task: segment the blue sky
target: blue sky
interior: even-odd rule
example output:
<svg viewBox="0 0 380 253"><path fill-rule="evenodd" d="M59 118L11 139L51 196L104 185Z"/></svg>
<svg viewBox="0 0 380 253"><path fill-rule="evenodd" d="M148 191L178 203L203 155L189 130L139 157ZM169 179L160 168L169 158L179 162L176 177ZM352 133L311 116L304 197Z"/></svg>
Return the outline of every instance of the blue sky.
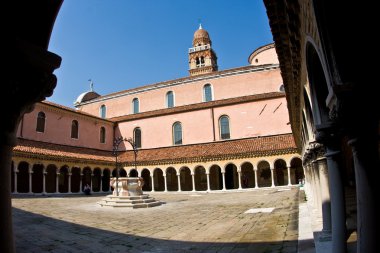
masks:
<svg viewBox="0 0 380 253"><path fill-rule="evenodd" d="M214 50L218 57L218 65L220 70L248 65L247 59L251 52L258 47L273 41L269 26L265 8L262 0L195 0L189 1L177 0L64 0L54 26L48 50L61 56L62 60L61 67L55 71L58 81L53 96L48 98L50 101L71 107L78 95L90 89L89 79L93 79L95 92L103 95L140 86L178 78L188 76L188 50L191 46L193 35L198 28L200 20L204 29L209 32Z"/></svg>

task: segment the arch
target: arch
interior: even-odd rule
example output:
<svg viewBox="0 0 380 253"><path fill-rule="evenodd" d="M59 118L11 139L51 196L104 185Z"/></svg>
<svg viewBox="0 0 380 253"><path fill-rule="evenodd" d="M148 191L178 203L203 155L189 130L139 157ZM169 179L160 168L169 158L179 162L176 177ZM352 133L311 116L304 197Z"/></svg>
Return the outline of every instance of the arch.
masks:
<svg viewBox="0 0 380 253"><path fill-rule="evenodd" d="M282 159L277 159L274 163L274 181L276 186L280 186L287 185L288 183L288 178L287 167L286 162Z"/></svg>
<svg viewBox="0 0 380 253"><path fill-rule="evenodd" d="M55 193L56 191L56 187L57 181L56 183L57 171L57 167L53 164L49 164L46 169L45 184L46 192L49 193Z"/></svg>
<svg viewBox="0 0 380 253"><path fill-rule="evenodd" d="M58 192L61 193L68 193L68 183L69 173L69 169L67 165L65 165L60 168L58 178Z"/></svg>
<svg viewBox="0 0 380 253"><path fill-rule="evenodd" d="M139 111L139 100L138 98L134 98L132 101L132 113L135 114L139 113L140 109Z"/></svg>
<svg viewBox="0 0 380 253"><path fill-rule="evenodd" d="M129 172L129 177L138 177L138 171L135 169L131 169Z"/></svg>
<svg viewBox="0 0 380 253"><path fill-rule="evenodd" d="M152 191L152 189L150 173L149 169L143 169L141 173L141 176L144 180L144 184L142 188L143 191Z"/></svg>
<svg viewBox="0 0 380 253"><path fill-rule="evenodd" d="M40 111L37 116L36 129L37 132L43 133L45 130L46 116L44 112Z"/></svg>
<svg viewBox="0 0 380 253"><path fill-rule="evenodd" d="M106 131L105 127L102 126L100 129L100 143L105 143L106 141Z"/></svg>
<svg viewBox="0 0 380 253"><path fill-rule="evenodd" d="M207 189L207 180L206 169L202 166L197 166L194 170L195 189L197 191L206 191Z"/></svg>
<svg viewBox="0 0 380 253"><path fill-rule="evenodd" d="M257 166L258 188L259 187L270 187L271 185L271 173L270 166L269 162L265 161L260 161Z"/></svg>
<svg viewBox="0 0 380 253"><path fill-rule="evenodd" d="M20 162L19 166L18 164L17 183L17 189L19 193L28 193L29 191L29 163L25 162Z"/></svg>
<svg viewBox="0 0 380 253"><path fill-rule="evenodd" d="M104 119L106 118L106 107L104 104L100 106L100 117Z"/></svg>
<svg viewBox="0 0 380 253"><path fill-rule="evenodd" d="M223 180L220 166L216 165L212 165L209 170L210 172L209 176L210 182L210 189L213 190L222 190L223 188Z"/></svg>
<svg viewBox="0 0 380 253"><path fill-rule="evenodd" d="M110 174L111 174L109 169L107 168L103 170L102 183L102 191L104 192L108 192L110 189Z"/></svg>
<svg viewBox="0 0 380 253"><path fill-rule="evenodd" d="M82 177L82 187L81 191L83 191L85 185L88 184L91 188L92 189L91 183L92 179L91 181L92 173L91 168L87 167L85 167L82 171L83 176Z"/></svg>
<svg viewBox="0 0 380 253"><path fill-rule="evenodd" d="M136 148L141 148L142 146L142 138L141 134L142 136L141 129L138 127L136 127L133 132L133 136L134 144Z"/></svg>
<svg viewBox="0 0 380 253"><path fill-rule="evenodd" d="M179 169L180 175L181 192L182 191L192 191L192 181L191 170L187 167L183 167Z"/></svg>
<svg viewBox="0 0 380 253"><path fill-rule="evenodd" d="M292 184L301 184L304 178L304 170L302 164L302 160L298 157L293 157L290 163L291 185Z"/></svg>
<svg viewBox="0 0 380 253"><path fill-rule="evenodd" d="M213 92L212 85L208 83L203 86L203 102L208 102L213 100Z"/></svg>
<svg viewBox="0 0 380 253"><path fill-rule="evenodd" d="M71 126L71 138L76 139L78 139L79 133L79 124L77 120L73 120Z"/></svg>
<svg viewBox="0 0 380 253"><path fill-rule="evenodd" d="M127 173L125 169L124 168L120 168L119 171L119 176L122 177L127 177Z"/></svg>
<svg viewBox="0 0 380 253"><path fill-rule="evenodd" d="M229 117L226 115L222 115L219 119L219 127L220 139L224 140L225 139L230 139L230 128Z"/></svg>
<svg viewBox="0 0 380 253"><path fill-rule="evenodd" d="M244 162L241 166L241 184L242 188L254 188L255 186L255 177L253 165L249 162Z"/></svg>
<svg viewBox="0 0 380 253"><path fill-rule="evenodd" d="M225 183L226 189L238 189L238 174L236 165L230 163L225 166Z"/></svg>
<svg viewBox="0 0 380 253"><path fill-rule="evenodd" d="M279 87L279 91L281 92L285 92L285 89L284 84L281 84Z"/></svg>
<svg viewBox="0 0 380 253"><path fill-rule="evenodd" d="M170 167L166 169L166 176L167 190L170 191L178 191L178 182L177 173L175 169L176 168Z"/></svg>
<svg viewBox="0 0 380 253"><path fill-rule="evenodd" d="M199 67L200 65L200 58L198 57L196 57L195 61L196 59L196 67Z"/></svg>
<svg viewBox="0 0 380 253"><path fill-rule="evenodd" d="M32 168L33 173L32 176L32 192L35 193L42 193L43 191L43 174L44 166L41 164L34 164Z"/></svg>
<svg viewBox="0 0 380 253"><path fill-rule="evenodd" d="M179 122L175 122L173 125L172 129L173 141L173 145L181 145L183 143L182 140L182 124Z"/></svg>
<svg viewBox="0 0 380 253"><path fill-rule="evenodd" d="M75 166L71 168L71 191L72 193L76 193L80 192L81 173L81 169L78 167Z"/></svg>
<svg viewBox="0 0 380 253"><path fill-rule="evenodd" d="M92 191L95 192L99 192L100 190L101 175L102 173L100 168L96 168L93 170L92 183Z"/></svg>
<svg viewBox="0 0 380 253"><path fill-rule="evenodd" d="M329 109L326 105L326 100L329 93L328 88L328 84L326 79L327 75L326 75L318 53L313 44L309 41L306 45L306 63L308 79L310 84L311 97L314 105L313 109L315 113L313 113L315 123L320 124L325 123L329 121Z"/></svg>
<svg viewBox="0 0 380 253"><path fill-rule="evenodd" d="M171 108L175 106L174 93L173 91L168 91L166 94L166 106L167 108Z"/></svg>
<svg viewBox="0 0 380 253"><path fill-rule="evenodd" d="M153 172L154 185L155 191L164 191L165 189L165 183L163 175L163 171L159 168L155 168Z"/></svg>

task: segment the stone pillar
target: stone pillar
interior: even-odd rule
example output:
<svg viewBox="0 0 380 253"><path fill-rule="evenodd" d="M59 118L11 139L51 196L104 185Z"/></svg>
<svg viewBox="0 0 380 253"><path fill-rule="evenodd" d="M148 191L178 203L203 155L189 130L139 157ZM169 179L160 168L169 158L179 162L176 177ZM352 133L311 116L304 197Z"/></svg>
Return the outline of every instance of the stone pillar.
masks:
<svg viewBox="0 0 380 253"><path fill-rule="evenodd" d="M320 181L322 209L323 227L322 232L323 230L324 234L331 235L331 208L330 191L328 175L328 171L326 158L321 158L317 160L318 167L319 169Z"/></svg>
<svg viewBox="0 0 380 253"><path fill-rule="evenodd" d="M255 183L255 188L258 189L259 188L258 185L257 168L254 168Z"/></svg>
<svg viewBox="0 0 380 253"><path fill-rule="evenodd" d="M343 187L340 170L338 162L338 156L340 152L336 150L332 150L327 147L326 157L327 159L328 171L330 188L331 208L332 230L332 252L337 253L346 253L346 227L345 222L346 218L345 209L345 205Z"/></svg>
<svg viewBox="0 0 380 253"><path fill-rule="evenodd" d="M225 179L225 172L222 171L222 175L223 189L221 190L225 191L226 190Z"/></svg>
<svg viewBox="0 0 380 253"><path fill-rule="evenodd" d="M314 183L313 187L315 190L316 208L318 217L322 218L322 209L321 192L321 188L319 174L319 170L317 160L316 160L312 162L312 166L314 178Z"/></svg>
<svg viewBox="0 0 380 253"><path fill-rule="evenodd" d="M181 173L177 174L178 186L178 192L181 192L181 185L180 178L180 174Z"/></svg>
<svg viewBox="0 0 380 253"><path fill-rule="evenodd" d="M152 186L152 190L150 191L155 192L154 185L154 179L153 175L149 176L151 177Z"/></svg>
<svg viewBox="0 0 380 253"><path fill-rule="evenodd" d="M81 171L80 178L80 188L79 192L83 192L83 184L82 180L83 178L83 174Z"/></svg>
<svg viewBox="0 0 380 253"><path fill-rule="evenodd" d="M90 192L93 193L93 182L94 180L93 179L94 175L92 170L90 185Z"/></svg>
<svg viewBox="0 0 380 253"><path fill-rule="evenodd" d="M59 193L59 177L60 173L57 172L56 175L56 193Z"/></svg>
<svg viewBox="0 0 380 253"><path fill-rule="evenodd" d="M271 175L271 183L272 183L271 187L275 187L274 180L274 168L272 167L270 167Z"/></svg>
<svg viewBox="0 0 380 253"><path fill-rule="evenodd" d="M238 182L239 186L238 189L241 190L242 189L241 182L241 170L239 170L238 173Z"/></svg>
<svg viewBox="0 0 380 253"><path fill-rule="evenodd" d="M348 142L352 149L355 169L355 173L357 201L357 230L358 234L357 251L359 253L370 253L379 252L375 250L379 248L377 238L376 236L379 224L379 208L376 204L378 197L376 195L376 191L378 187L378 178L376 175L380 167L379 160L378 147L378 137L365 136L369 138L360 137L352 139Z"/></svg>
<svg viewBox="0 0 380 253"><path fill-rule="evenodd" d="M165 188L164 192L167 192L167 178L166 174L162 176L164 176L164 184Z"/></svg>
<svg viewBox="0 0 380 253"><path fill-rule="evenodd" d="M72 193L71 190L71 179L72 173L68 173L68 193Z"/></svg>
<svg viewBox="0 0 380 253"><path fill-rule="evenodd" d="M31 166L28 162L28 171L29 187L29 193L32 193L32 179L33 171L33 167L31 167Z"/></svg>
<svg viewBox="0 0 380 253"><path fill-rule="evenodd" d="M46 173L47 175L46 169L44 169L43 174L43 194L46 194Z"/></svg>
<svg viewBox="0 0 380 253"><path fill-rule="evenodd" d="M290 172L291 168L290 166L287 167L288 179L288 186L289 186L293 185L291 183L291 170Z"/></svg>
<svg viewBox="0 0 380 253"><path fill-rule="evenodd" d="M103 171L101 171L100 184L99 185L100 187L99 192L102 192L100 193L104 192L103 189L102 184L103 186L102 180L103 182L103 178L104 174L103 176Z"/></svg>
<svg viewBox="0 0 380 253"><path fill-rule="evenodd" d="M193 188L192 190L194 193L195 189L195 182L194 173L191 173L192 179L192 184Z"/></svg>
<svg viewBox="0 0 380 253"><path fill-rule="evenodd" d="M18 170L18 166L17 162L14 162L14 172L13 170L14 176L14 193L18 193L17 184L17 178Z"/></svg>
<svg viewBox="0 0 380 253"><path fill-rule="evenodd" d="M207 181L207 190L209 193L210 189L210 182L209 173L206 173Z"/></svg>

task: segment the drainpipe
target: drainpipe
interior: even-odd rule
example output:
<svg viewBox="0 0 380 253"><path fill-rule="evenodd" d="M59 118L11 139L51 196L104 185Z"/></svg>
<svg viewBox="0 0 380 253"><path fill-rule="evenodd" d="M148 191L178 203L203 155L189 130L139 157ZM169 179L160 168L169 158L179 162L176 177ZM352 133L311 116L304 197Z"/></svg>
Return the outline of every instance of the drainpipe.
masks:
<svg viewBox="0 0 380 253"><path fill-rule="evenodd" d="M214 108L211 108L211 117L212 123L213 137L213 141L216 141L215 129L214 114Z"/></svg>

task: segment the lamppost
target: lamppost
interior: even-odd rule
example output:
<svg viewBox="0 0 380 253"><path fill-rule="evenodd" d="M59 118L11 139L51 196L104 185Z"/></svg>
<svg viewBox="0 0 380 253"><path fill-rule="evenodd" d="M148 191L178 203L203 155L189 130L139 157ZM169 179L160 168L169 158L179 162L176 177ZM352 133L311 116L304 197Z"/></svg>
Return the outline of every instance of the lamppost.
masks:
<svg viewBox="0 0 380 253"><path fill-rule="evenodd" d="M136 144L132 138L130 137L127 139L126 140L132 147L134 154L134 167L137 172L137 161L136 163L137 158L138 148L137 150Z"/></svg>
<svg viewBox="0 0 380 253"><path fill-rule="evenodd" d="M126 140L127 139L123 139L120 135L119 137L115 138L113 148L113 155L115 155L116 174L116 196L119 196L118 185L119 174L118 161L118 149L121 142Z"/></svg>

